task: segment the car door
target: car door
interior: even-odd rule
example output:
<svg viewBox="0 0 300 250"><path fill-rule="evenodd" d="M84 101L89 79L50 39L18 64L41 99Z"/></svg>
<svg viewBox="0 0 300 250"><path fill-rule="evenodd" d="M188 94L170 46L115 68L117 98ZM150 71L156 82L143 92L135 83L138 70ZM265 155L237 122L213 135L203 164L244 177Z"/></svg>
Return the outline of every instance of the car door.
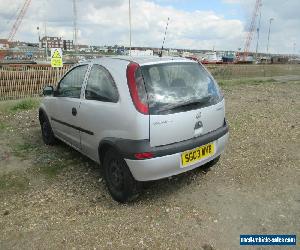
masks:
<svg viewBox="0 0 300 250"><path fill-rule="evenodd" d="M51 121L54 132L56 136L78 149L81 149L80 138L80 126L78 116L80 107L81 99L80 100L81 94L82 86L84 82L88 66L88 64L80 65L74 68L65 75L59 83L54 95L54 99L52 104L51 117Z"/></svg>
<svg viewBox="0 0 300 250"><path fill-rule="evenodd" d="M120 107L118 102L119 98L118 91L112 76L106 68L97 64L94 64L91 69L87 81L80 109L80 124L86 130L81 132L81 138L82 152L84 153L96 161L98 161L98 148L100 140L104 136L113 137L117 135L112 131L118 131L120 120L118 120L120 111Z"/></svg>

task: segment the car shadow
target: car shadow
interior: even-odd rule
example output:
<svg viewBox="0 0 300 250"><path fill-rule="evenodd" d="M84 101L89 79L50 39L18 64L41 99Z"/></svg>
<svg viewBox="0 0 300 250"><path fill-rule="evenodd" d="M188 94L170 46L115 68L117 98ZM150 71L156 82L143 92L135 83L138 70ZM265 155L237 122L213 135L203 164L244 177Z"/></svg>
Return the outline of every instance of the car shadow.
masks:
<svg viewBox="0 0 300 250"><path fill-rule="evenodd" d="M152 201L158 198L164 198L178 192L187 187L193 185L197 185L200 180L211 170L211 166L204 165L194 169L177 175L162 179L153 181L144 182L142 194L138 199L143 200Z"/></svg>
<svg viewBox="0 0 300 250"><path fill-rule="evenodd" d="M158 198L162 199L175 193L191 185L197 185L196 183L207 174L210 170L210 164L205 164L205 165L178 175L158 180L152 181L142 182L142 188L141 193L137 200L132 202L128 203L128 205L135 205L136 203L155 202ZM109 194L105 184L104 176L103 171L103 167L90 159L86 156L81 154L70 146L59 140L55 146L45 146L49 149L59 153L61 157L65 156L66 158L71 159L77 163L72 166L78 168L77 170L81 172L85 172L89 173L91 179L96 183L97 188L102 189L98 198L96 198L97 202L107 202L107 200L112 199ZM42 140L39 135L34 135L35 141L37 143L44 145ZM68 178L72 178L72 176L68 176Z"/></svg>

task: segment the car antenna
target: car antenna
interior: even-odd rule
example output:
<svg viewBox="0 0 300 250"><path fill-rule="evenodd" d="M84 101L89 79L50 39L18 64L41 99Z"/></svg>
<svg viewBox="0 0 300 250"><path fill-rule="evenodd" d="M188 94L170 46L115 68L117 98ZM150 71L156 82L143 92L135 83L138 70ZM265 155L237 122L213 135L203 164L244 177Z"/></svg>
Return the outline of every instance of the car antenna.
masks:
<svg viewBox="0 0 300 250"><path fill-rule="evenodd" d="M168 27L170 18L168 17L165 30L163 41L161 51L159 55L159 57L162 57L163 49L166 37Z"/></svg>

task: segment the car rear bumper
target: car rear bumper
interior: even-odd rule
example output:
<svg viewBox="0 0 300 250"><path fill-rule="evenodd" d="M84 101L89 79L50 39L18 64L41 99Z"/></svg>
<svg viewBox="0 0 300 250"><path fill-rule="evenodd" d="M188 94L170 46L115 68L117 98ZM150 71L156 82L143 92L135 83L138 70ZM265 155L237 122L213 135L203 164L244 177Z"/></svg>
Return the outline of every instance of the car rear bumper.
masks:
<svg viewBox="0 0 300 250"><path fill-rule="evenodd" d="M224 151L229 135L228 131L227 133L215 140L214 139L215 145L215 152L213 156L204 159L192 165L182 168L181 165L181 152L176 153L159 157L157 157L150 159L141 160L125 159L125 160L129 167L134 178L139 181L146 181L155 180L175 175L194 169L214 159L220 155Z"/></svg>

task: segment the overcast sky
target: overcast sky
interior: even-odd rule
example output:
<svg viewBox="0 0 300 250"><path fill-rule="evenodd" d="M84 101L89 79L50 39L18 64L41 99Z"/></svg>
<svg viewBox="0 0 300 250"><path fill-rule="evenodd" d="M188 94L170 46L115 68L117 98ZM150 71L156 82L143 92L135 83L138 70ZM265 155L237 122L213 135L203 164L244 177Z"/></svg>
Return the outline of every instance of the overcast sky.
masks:
<svg viewBox="0 0 300 250"><path fill-rule="evenodd" d="M255 0L135 0L131 0L132 10L132 46L141 46L161 47L166 22L169 16L170 20L165 47L176 48L230 50L236 50L244 47L246 32L250 22ZM79 39L79 44L104 45L129 45L128 0L77 0ZM273 53L293 53L295 43L295 52L300 54L300 0L263 0L259 47L259 51L266 52L269 18L274 18L271 28L269 51ZM73 21L72 0L33 0L16 35L14 40L37 42L38 38L37 27L40 27L40 34L44 35L45 20L47 24L47 36L61 36L66 39L73 39ZM0 38L6 38L22 5L25 0L0 0ZM251 50L255 50L257 38L255 31L252 42Z"/></svg>

